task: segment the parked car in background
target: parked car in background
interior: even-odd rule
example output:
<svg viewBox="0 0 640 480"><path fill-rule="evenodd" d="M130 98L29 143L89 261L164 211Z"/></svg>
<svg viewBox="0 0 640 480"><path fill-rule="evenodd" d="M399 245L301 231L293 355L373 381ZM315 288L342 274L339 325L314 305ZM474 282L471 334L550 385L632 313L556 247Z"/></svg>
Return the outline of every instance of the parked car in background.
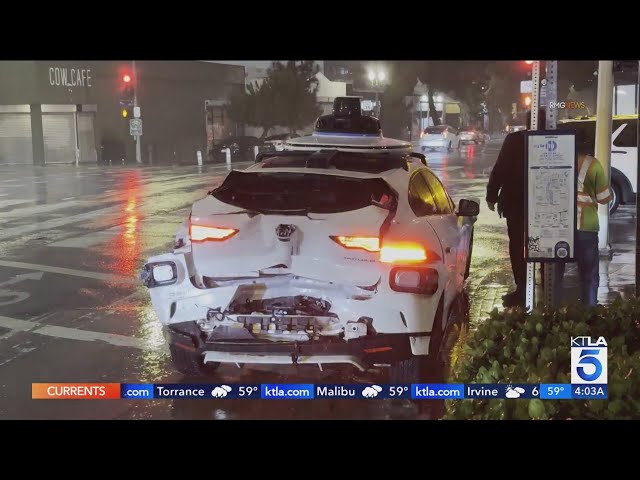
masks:
<svg viewBox="0 0 640 480"><path fill-rule="evenodd" d="M281 133L283 134L272 135L265 138L264 141L265 147L267 147L267 151L270 150L271 145L275 151L283 151L285 142L291 138L295 138L299 136L297 133Z"/></svg>
<svg viewBox="0 0 640 480"><path fill-rule="evenodd" d="M253 136L237 136L235 137L230 137L214 142L214 146L212 151L210 154L210 161L217 163L226 161L226 153L225 151L228 147L231 151L231 160L236 162L243 161L253 161L255 157L254 146L262 147L265 143L258 138Z"/></svg>
<svg viewBox="0 0 640 480"><path fill-rule="evenodd" d="M423 152L429 149L441 148L450 151L460 147L460 143L457 130L451 126L445 125L427 127L421 134L420 147Z"/></svg>
<svg viewBox="0 0 640 480"><path fill-rule="evenodd" d="M491 136L487 130L483 129L479 129L478 131L477 129L478 134L481 138L481 143L485 143L491 140Z"/></svg>
<svg viewBox="0 0 640 480"><path fill-rule="evenodd" d="M479 144L484 142L484 136L477 130L473 127L463 127L459 132L459 138L460 144L471 144L469 143Z"/></svg>

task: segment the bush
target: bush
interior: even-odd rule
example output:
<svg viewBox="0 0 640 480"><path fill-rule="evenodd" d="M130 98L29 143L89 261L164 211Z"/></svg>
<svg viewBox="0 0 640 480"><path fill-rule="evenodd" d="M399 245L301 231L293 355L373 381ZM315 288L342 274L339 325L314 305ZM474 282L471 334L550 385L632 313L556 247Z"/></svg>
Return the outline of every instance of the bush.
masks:
<svg viewBox="0 0 640 480"><path fill-rule="evenodd" d="M462 336L452 353L449 382L471 384L520 383L524 384L557 383L570 384L570 337L586 335L596 337L603 336L608 342L608 400L504 400L475 399L446 401L446 419L640 419L640 298L626 300L618 299L608 306L586 307L579 305L526 313L521 308L509 309L499 313L495 308L486 320L478 325L476 330Z"/></svg>

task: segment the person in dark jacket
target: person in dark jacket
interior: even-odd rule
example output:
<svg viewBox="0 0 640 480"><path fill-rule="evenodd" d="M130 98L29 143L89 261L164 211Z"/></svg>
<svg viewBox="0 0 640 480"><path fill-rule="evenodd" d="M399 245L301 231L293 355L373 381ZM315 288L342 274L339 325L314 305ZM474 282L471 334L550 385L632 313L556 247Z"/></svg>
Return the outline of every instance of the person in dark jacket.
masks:
<svg viewBox="0 0 640 480"><path fill-rule="evenodd" d="M524 206L526 193L525 188L525 139L526 131L522 130L508 134L505 139L489 178L486 200L489 209L495 211L497 205L497 211L500 217L506 217L509 242L509 252L516 290L502 297L506 306L525 305L526 283L526 264L524 256L524 243L525 217ZM544 110L540 109L538 115L538 130L545 130L545 115ZM530 111L527 115L527 130L531 129L531 116Z"/></svg>

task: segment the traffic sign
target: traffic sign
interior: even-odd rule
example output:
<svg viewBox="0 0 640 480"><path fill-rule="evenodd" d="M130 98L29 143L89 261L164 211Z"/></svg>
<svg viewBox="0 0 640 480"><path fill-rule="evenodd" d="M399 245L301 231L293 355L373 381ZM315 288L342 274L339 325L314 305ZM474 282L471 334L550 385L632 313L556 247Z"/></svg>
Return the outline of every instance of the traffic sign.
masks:
<svg viewBox="0 0 640 480"><path fill-rule="evenodd" d="M363 111L372 111L374 106L372 101L370 100L362 100L361 103L361 107Z"/></svg>
<svg viewBox="0 0 640 480"><path fill-rule="evenodd" d="M141 116L141 111L139 106L134 106L133 109L134 114L134 118L140 118Z"/></svg>
<svg viewBox="0 0 640 480"><path fill-rule="evenodd" d="M130 135L135 136L141 136L142 134L142 119L138 118L132 118L134 119L130 119Z"/></svg>
<svg viewBox="0 0 640 480"><path fill-rule="evenodd" d="M533 89L533 82L530 80L520 81L520 93L532 93Z"/></svg>

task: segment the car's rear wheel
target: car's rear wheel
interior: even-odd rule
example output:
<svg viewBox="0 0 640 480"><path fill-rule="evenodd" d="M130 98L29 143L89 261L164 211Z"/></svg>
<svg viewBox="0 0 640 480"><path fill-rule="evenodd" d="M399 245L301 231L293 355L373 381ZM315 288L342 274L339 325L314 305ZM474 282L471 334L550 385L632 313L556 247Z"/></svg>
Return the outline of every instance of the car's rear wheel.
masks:
<svg viewBox="0 0 640 480"><path fill-rule="evenodd" d="M391 365L389 375L391 383L400 384L423 383L442 383L443 371L440 360L439 352L443 334L442 329L442 321L443 301L441 298L435 317L432 329L428 355L415 355L408 359L397 362Z"/></svg>
<svg viewBox="0 0 640 480"><path fill-rule="evenodd" d="M169 344L172 363L179 372L187 376L194 377L207 377L213 375L214 373L220 365L219 363L210 363L204 364L198 354L180 347L172 343Z"/></svg>
<svg viewBox="0 0 640 480"><path fill-rule="evenodd" d="M612 214L616 212L619 206L621 197L621 189L617 183L611 183L611 192L612 198L609 204L609 213Z"/></svg>

